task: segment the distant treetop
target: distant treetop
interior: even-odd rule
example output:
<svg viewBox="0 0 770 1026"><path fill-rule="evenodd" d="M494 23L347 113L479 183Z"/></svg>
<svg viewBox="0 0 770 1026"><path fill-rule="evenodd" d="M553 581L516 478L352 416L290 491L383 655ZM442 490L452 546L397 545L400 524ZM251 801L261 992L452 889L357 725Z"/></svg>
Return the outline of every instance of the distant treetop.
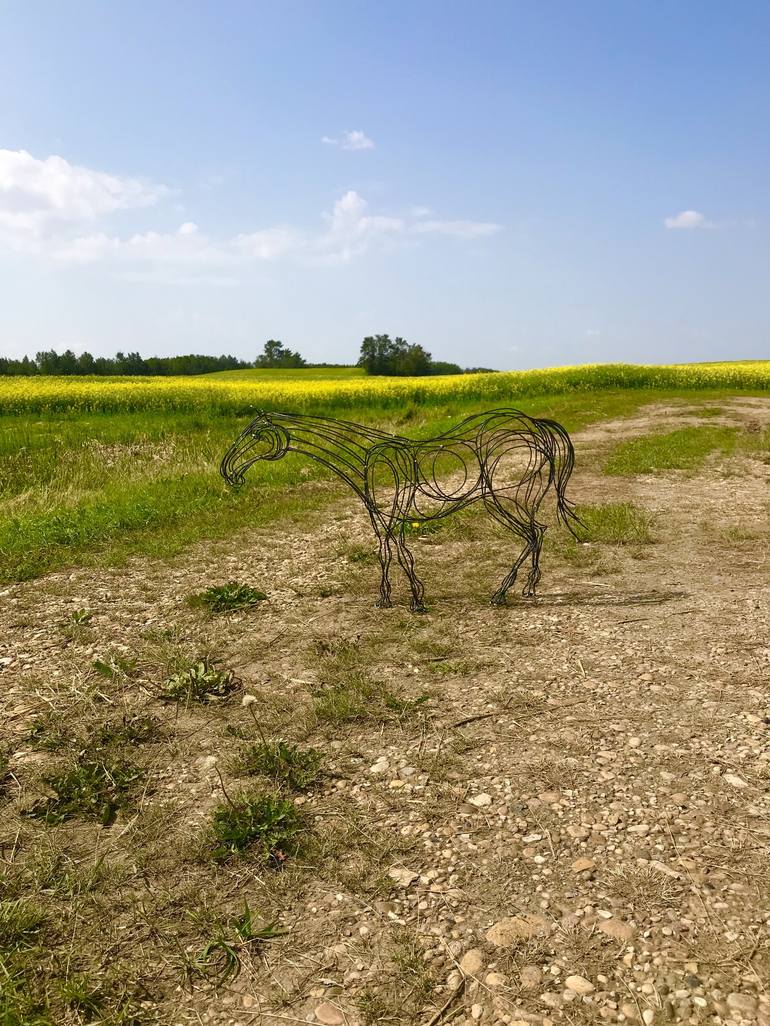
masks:
<svg viewBox="0 0 770 1026"><path fill-rule="evenodd" d="M300 368L306 366L306 362L300 354L285 347L281 341L270 339L264 345L263 353L257 357L254 366L261 368Z"/></svg>
<svg viewBox="0 0 770 1026"><path fill-rule="evenodd" d="M419 344L411 344L401 337L391 338L386 333L372 336L368 336L362 341L358 365L371 375L404 376L415 376L469 373L457 364L444 361L434 361L429 353Z"/></svg>

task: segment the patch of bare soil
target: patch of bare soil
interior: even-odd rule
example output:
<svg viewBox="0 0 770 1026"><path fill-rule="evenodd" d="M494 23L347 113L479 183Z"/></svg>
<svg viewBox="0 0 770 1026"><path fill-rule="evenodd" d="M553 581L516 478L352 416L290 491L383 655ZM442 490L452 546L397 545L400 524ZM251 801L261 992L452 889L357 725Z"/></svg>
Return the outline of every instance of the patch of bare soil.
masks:
<svg viewBox="0 0 770 1026"><path fill-rule="evenodd" d="M366 518L351 504L221 543L202 544L174 562L58 574L4 591L0 624L3 718L14 780L3 813L5 878L13 881L47 844L73 858L74 869L109 866L71 923L63 897L57 900L76 950L79 936L139 991L140 1003L169 1023L483 1024L490 1023L697 1022L770 1024L770 691L770 467L749 458L709 464L704 473L606 479L581 454L610 439L684 423L680 411L647 410L643 415L578 435L573 497L582 502L633 502L655 514L655 545L617 546L600 565L556 545L545 554L539 597L492 609L486 601L515 555L509 540L481 520L416 541L412 549L427 586L428 616L412 616L396 569L393 610L373 608L379 569L363 557L371 544ZM44 788L45 772L59 756L29 742L31 724L86 726L138 708L158 718L163 738L134 755L147 771L145 791L109 828L85 822L48 826L16 815ZM199 856L199 840L215 808L248 784L233 761L245 738L254 740L253 709L267 735L313 746L323 754L322 783L293 799L308 819L308 846L278 870L245 856L217 865ZM245 902L289 931L283 937L240 949L240 974L218 987L188 971L210 925L237 913ZM164 673L205 652L235 670L255 704L227 701L183 708L157 700ZM231 579L253 584L270 597L252 610L210 619L185 604L186 595ZM770 420L767 401L742 399L720 405L725 423ZM91 663L117 655L136 658L118 683L96 675ZM88 625L62 626L78 608L93 612Z"/></svg>

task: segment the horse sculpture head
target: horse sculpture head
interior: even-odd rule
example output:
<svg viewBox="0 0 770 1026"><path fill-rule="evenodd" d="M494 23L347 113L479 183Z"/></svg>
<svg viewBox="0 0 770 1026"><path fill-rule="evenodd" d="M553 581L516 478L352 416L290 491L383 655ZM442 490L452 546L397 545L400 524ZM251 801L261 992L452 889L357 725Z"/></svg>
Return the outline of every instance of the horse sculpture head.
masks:
<svg viewBox="0 0 770 1026"><path fill-rule="evenodd" d="M260 411L257 416L238 437L223 458L220 469L222 476L231 485L239 486L243 484L246 472L254 463L264 460L278 460L286 454L289 444L289 433L281 426L275 423L272 417L267 413Z"/></svg>

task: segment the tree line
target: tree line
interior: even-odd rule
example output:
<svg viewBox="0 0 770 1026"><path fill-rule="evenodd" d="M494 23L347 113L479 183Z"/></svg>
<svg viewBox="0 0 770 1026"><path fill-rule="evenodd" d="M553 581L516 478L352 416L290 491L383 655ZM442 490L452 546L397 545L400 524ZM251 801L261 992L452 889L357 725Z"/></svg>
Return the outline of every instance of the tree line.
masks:
<svg viewBox="0 0 770 1026"><path fill-rule="evenodd" d="M119 351L114 357L95 357L87 351L77 355L69 348L60 354L53 350L37 352L33 360L26 356L19 360L0 357L0 376L64 375L135 376L179 376L204 374L216 371L261 368L286 369L319 366L336 366L332 364L308 364L299 352L287 348L278 340L270 339L264 344L263 351L251 362L227 355L218 356L194 355L143 358L138 352L125 354ZM357 365L370 375L411 376L466 373L489 370L485 368L462 369L458 364L434 360L422 346L408 343L401 337L391 338L386 333L367 337L363 340Z"/></svg>
<svg viewBox="0 0 770 1026"><path fill-rule="evenodd" d="M0 375L86 375L113 376L117 375L158 376L203 374L221 370L250 368L254 365L231 356L183 355L179 356L142 358L139 353L117 353L115 357L95 357L87 351L77 356L71 349L60 354L53 350L38 352L33 360L26 356L19 361L0 357Z"/></svg>

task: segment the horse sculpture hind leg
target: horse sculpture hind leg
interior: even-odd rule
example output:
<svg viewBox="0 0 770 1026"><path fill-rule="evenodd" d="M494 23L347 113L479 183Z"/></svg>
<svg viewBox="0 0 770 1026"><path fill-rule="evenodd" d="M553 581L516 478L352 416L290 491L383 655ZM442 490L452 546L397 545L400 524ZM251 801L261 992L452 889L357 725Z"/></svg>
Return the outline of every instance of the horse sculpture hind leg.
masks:
<svg viewBox="0 0 770 1026"><path fill-rule="evenodd" d="M525 596L533 596L540 576L539 565L540 548L542 544L544 529L530 518L526 520L521 519L505 509L499 499L493 496L485 498L485 507L491 516L515 535L524 541L524 547L514 562L512 567L490 600L493 605L505 605L507 592L515 584L519 570L528 557L532 557L532 566L524 592Z"/></svg>
<svg viewBox="0 0 770 1026"><path fill-rule="evenodd" d="M545 532L545 526L540 524L533 520L531 523L531 529L534 536L535 540L530 549L531 559L531 567L523 593L524 597L534 597L536 594L536 589L541 577L541 573L539 564Z"/></svg>
<svg viewBox="0 0 770 1026"><path fill-rule="evenodd" d="M484 504L490 516L509 529L519 538L523 538L526 544L501 582L499 587L491 599L493 605L505 605L505 597L508 591L516 582L519 568L532 551L533 541L524 524L514 518L494 499L486 499Z"/></svg>

